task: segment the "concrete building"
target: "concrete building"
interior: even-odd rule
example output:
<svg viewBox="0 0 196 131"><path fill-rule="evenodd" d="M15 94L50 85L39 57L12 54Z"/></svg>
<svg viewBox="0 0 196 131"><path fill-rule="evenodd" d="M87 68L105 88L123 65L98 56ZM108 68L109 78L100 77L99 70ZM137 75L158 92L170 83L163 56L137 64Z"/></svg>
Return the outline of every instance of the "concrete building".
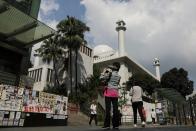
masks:
<svg viewBox="0 0 196 131"><path fill-rule="evenodd" d="M47 85L53 85L53 77L52 79L53 73L53 64L52 60L49 64L43 62L41 57L35 56L34 61L34 66L28 70L29 72L29 76L33 78L35 82L34 83L34 90L43 91L46 86L47 88ZM77 83L83 83L86 79L88 77L92 75L93 73L93 64L92 53L92 49L90 48L86 45L82 44L80 47L79 54L78 52L77 69L78 67L77 74L78 74L77 79ZM72 67L72 87L75 87L76 82L75 77L75 61L74 63L75 57L73 53L72 60L72 64L70 65L67 62L67 69L70 69L69 66L73 66ZM60 81L63 82L65 82L66 86L69 87L70 87L70 82L71 80L69 76L69 70L64 71L66 72L60 73L63 72L59 70L59 72L62 76L64 78ZM68 61L68 51L67 54L66 56Z"/></svg>
<svg viewBox="0 0 196 131"><path fill-rule="evenodd" d="M20 76L29 74L28 73L28 69L30 66L30 54L32 45L41 41L53 35L54 31L54 30L44 24L36 19L37 18L40 5L40 0L0 0L0 83L14 85L19 85Z"/></svg>

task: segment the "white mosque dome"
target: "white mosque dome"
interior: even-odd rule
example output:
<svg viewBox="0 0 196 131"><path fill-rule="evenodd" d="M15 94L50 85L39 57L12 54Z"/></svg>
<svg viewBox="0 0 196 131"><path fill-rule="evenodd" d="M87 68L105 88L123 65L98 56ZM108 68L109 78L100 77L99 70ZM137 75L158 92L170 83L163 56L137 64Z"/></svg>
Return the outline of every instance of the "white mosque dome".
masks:
<svg viewBox="0 0 196 131"><path fill-rule="evenodd" d="M115 50L109 46L107 45L101 44L103 45L99 45L95 47L94 47L93 51L94 53L94 57L100 57L112 55L115 53Z"/></svg>

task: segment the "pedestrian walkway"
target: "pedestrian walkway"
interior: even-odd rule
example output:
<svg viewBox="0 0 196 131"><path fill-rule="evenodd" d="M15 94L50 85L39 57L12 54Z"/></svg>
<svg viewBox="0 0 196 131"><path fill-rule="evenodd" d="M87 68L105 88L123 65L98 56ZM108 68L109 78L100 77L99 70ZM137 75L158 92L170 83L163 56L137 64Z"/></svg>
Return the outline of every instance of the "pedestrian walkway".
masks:
<svg viewBox="0 0 196 131"><path fill-rule="evenodd" d="M60 126L62 127L29 127L13 128L1 128L0 131L102 131L104 130L100 128L102 127L96 126L79 126L81 127L77 126L78 127L70 126L64 126L66 127ZM194 126L160 126L154 127L148 126L145 128L140 127L134 128L130 126L123 126L118 129L121 131L196 131L196 127ZM112 131L112 129L110 130Z"/></svg>

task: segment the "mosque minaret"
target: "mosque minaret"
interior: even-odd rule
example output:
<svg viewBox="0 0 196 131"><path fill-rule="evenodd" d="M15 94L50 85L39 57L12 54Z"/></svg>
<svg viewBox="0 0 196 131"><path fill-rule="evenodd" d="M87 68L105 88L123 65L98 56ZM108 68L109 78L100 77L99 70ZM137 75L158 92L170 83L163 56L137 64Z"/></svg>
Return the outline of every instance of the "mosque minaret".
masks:
<svg viewBox="0 0 196 131"><path fill-rule="evenodd" d="M161 79L160 74L160 60L158 58L154 58L153 62L153 66L155 66L156 72L156 77L158 81L160 81L160 77Z"/></svg>
<svg viewBox="0 0 196 131"><path fill-rule="evenodd" d="M118 33L118 49L119 57L126 55L125 54L125 45L124 34L126 30L125 23L123 20L120 20L116 22L117 25L116 30Z"/></svg>

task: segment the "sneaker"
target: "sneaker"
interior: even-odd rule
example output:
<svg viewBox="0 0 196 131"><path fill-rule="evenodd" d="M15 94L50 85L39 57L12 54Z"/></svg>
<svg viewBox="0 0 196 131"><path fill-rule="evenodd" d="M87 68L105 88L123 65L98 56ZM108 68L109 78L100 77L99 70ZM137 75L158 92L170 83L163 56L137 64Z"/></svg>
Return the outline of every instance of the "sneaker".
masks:
<svg viewBox="0 0 196 131"><path fill-rule="evenodd" d="M114 130L119 130L119 127L113 127Z"/></svg>
<svg viewBox="0 0 196 131"><path fill-rule="evenodd" d="M143 120L142 125L142 127L145 127L145 123L146 124Z"/></svg>
<svg viewBox="0 0 196 131"><path fill-rule="evenodd" d="M107 130L111 129L110 128L109 126L103 126L102 129Z"/></svg>
<svg viewBox="0 0 196 131"><path fill-rule="evenodd" d="M134 127L137 127L137 124L134 124Z"/></svg>

